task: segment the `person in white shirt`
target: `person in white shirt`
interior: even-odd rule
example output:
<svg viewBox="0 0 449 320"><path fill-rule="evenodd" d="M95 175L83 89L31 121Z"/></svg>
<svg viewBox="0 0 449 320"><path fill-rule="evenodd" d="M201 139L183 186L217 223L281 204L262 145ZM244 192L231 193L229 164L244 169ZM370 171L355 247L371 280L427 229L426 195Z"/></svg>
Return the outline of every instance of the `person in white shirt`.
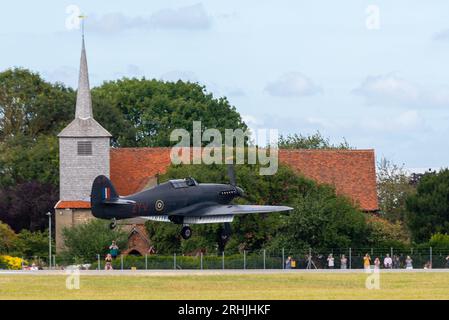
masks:
<svg viewBox="0 0 449 320"><path fill-rule="evenodd" d="M386 254L386 257L384 259L384 266L387 270L388 269L392 268L392 258L388 255L390 254Z"/></svg>
<svg viewBox="0 0 449 320"><path fill-rule="evenodd" d="M329 269L333 269L334 267L334 258L332 254L329 254L328 258L327 259L328 263L328 267Z"/></svg>

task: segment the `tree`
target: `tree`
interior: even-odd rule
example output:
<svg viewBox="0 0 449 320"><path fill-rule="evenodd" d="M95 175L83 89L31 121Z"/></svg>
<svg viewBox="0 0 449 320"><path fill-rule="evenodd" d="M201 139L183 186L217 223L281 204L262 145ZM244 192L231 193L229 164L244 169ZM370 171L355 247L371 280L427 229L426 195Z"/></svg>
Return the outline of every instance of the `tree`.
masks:
<svg viewBox="0 0 449 320"><path fill-rule="evenodd" d="M48 257L48 243L49 239L48 230L44 232L36 231L38 232L31 232L27 230L22 230L17 236L13 242L13 248L15 255L20 256L26 258L35 257L33 256L42 257Z"/></svg>
<svg viewBox="0 0 449 320"><path fill-rule="evenodd" d="M377 169L377 186L379 205L380 210L386 219L393 222L404 221L406 212L406 199L416 191L416 188L410 182L410 178L406 173L403 166L399 166L384 158L383 158L378 162Z"/></svg>
<svg viewBox="0 0 449 320"><path fill-rule="evenodd" d="M3 191L3 195L0 194L0 198L5 197L8 204L5 209L0 214L4 222L8 223L16 232L26 229L31 231L44 230L48 228L48 218L45 213L54 211L54 206L58 199L58 188L50 184L43 184L36 182L26 182L9 188Z"/></svg>
<svg viewBox="0 0 449 320"><path fill-rule="evenodd" d="M9 137L14 137L18 135L23 135L35 138L42 134L49 134L56 135L73 117L75 102L75 94L73 90L64 86L61 83L51 84L43 80L38 73L34 73L26 69L18 68L13 68L0 73L0 142Z"/></svg>
<svg viewBox="0 0 449 320"><path fill-rule="evenodd" d="M412 235L412 239L416 242L427 242L433 233L449 233L449 169L444 169L437 173L433 172L424 174L418 184L416 193L409 196L406 201L406 206L407 210L406 219Z"/></svg>
<svg viewBox="0 0 449 320"><path fill-rule="evenodd" d="M184 82L164 82L156 80L124 78L120 80L106 82L101 86L93 89L92 93L94 105L94 117L114 136L113 145L124 147L167 147L176 144L170 140L170 133L175 129L185 129L192 133L193 129L193 121L202 121L202 131L206 128L218 128L224 135L224 129L235 129L240 128L244 130L247 128L240 115L233 106L231 106L226 98L214 98L212 94L207 92L205 87L196 83Z"/></svg>
<svg viewBox="0 0 449 320"><path fill-rule="evenodd" d="M127 235L119 226L112 231L109 227L109 222L96 219L90 221L70 228L64 228L62 232L65 246L66 248L63 255L67 257L80 259L86 262L96 261L97 254L99 254L103 257L108 252L108 248L114 239L119 247L120 248L126 247Z"/></svg>
<svg viewBox="0 0 449 320"><path fill-rule="evenodd" d="M344 141L338 144L332 144L329 138L324 138L318 130L316 133L308 136L300 134L296 134L284 136L282 134L279 138L278 144L279 148L284 149L341 149L346 150L351 148L347 141L344 138Z"/></svg>
<svg viewBox="0 0 449 320"><path fill-rule="evenodd" d="M3 223L0 220L0 254L2 254L9 253L13 248L13 243L17 236L14 232L7 224Z"/></svg>

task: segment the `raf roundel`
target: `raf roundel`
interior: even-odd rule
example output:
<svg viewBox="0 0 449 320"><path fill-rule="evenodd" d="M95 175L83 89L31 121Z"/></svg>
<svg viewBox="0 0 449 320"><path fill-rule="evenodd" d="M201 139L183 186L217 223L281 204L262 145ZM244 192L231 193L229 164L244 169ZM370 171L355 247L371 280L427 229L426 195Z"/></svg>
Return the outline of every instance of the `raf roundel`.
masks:
<svg viewBox="0 0 449 320"><path fill-rule="evenodd" d="M155 209L158 211L162 211L164 207L164 202L161 200L157 200L155 203Z"/></svg>

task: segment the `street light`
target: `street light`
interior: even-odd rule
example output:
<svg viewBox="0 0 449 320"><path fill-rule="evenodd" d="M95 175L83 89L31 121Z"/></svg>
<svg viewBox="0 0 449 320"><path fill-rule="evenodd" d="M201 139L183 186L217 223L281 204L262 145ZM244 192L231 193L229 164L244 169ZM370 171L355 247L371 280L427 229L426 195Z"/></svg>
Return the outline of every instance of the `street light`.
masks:
<svg viewBox="0 0 449 320"><path fill-rule="evenodd" d="M49 269L51 269L52 263L51 261L52 257L52 227L51 218L52 214L51 212L47 212L46 215L48 216L49 222L49 256L48 263Z"/></svg>

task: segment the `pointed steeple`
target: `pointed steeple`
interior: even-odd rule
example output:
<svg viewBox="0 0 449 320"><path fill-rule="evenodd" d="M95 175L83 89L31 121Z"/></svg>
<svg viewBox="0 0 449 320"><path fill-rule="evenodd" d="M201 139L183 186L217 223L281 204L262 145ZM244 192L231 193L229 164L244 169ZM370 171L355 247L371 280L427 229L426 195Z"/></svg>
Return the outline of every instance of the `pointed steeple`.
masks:
<svg viewBox="0 0 449 320"><path fill-rule="evenodd" d="M85 119L89 118L93 118L92 107L92 103L90 91L89 78L87 60L85 46L84 35L83 33L82 40L82 46L80 63L79 76L77 96L76 105L76 109L75 118Z"/></svg>
<svg viewBox="0 0 449 320"><path fill-rule="evenodd" d="M84 27L83 25L82 46L80 62L79 78L76 104L75 119L70 124L59 133L58 137L111 137L111 134L98 123L93 117L91 93L90 92L89 78L84 36Z"/></svg>

